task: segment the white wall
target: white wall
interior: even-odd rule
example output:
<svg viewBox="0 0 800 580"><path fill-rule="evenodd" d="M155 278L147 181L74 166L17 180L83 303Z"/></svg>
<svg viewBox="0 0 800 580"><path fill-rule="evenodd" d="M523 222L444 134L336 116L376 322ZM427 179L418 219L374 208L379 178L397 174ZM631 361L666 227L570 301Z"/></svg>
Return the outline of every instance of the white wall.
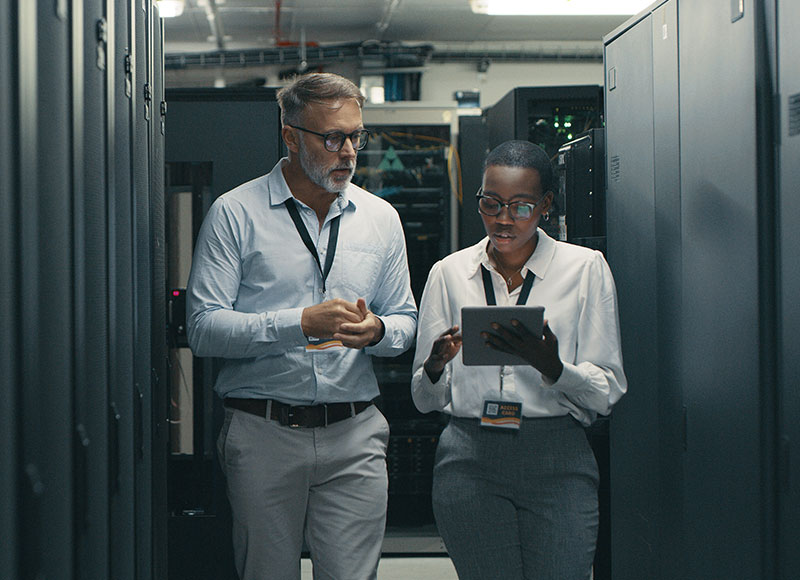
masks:
<svg viewBox="0 0 800 580"><path fill-rule="evenodd" d="M569 62L534 62L532 63L492 63L485 73L478 72L474 64L468 63L439 64L431 65L428 71L423 74L421 84L421 100L435 102L453 101L453 93L458 90L480 90L480 107L485 108L491 106L512 89L524 86L554 86L587 84L602 85L604 80L603 63Z"/></svg>
<svg viewBox="0 0 800 580"><path fill-rule="evenodd" d="M524 86L555 86L589 84L602 85L604 81L603 65L599 62L542 61L527 63L492 63L486 72L480 74L473 63L434 63L427 65L421 79L421 101L438 105L453 104L453 92L460 90L478 90L481 94L480 105L485 108L492 105L513 88ZM174 70L167 70L165 79L167 88L183 87L228 86L266 76L268 86L280 86L279 74L281 67L274 67ZM326 71L339 73L358 82L359 70L356 63L343 63L339 65L325 67Z"/></svg>

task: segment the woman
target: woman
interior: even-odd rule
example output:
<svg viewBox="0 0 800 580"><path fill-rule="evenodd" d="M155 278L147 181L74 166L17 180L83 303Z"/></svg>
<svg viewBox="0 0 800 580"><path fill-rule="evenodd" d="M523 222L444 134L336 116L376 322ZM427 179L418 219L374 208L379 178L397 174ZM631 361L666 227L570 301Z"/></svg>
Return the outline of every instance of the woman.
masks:
<svg viewBox="0 0 800 580"><path fill-rule="evenodd" d="M437 525L461 579L520 578L567 580L590 578L598 525L597 466L583 429L599 414L607 415L626 389L619 344L619 331L614 282L602 253L551 239L537 225L552 205L554 178L552 165L544 150L526 141L507 141L488 153L477 203L488 238L438 262L432 268L421 300L412 390L414 401L420 412L443 411L452 416L439 441L434 471L433 504ZM495 324L482 335L489 347L517 354L529 364L516 366L464 366L461 357L460 313L463 306L487 305L530 304L546 308L542 336L533 335L519 323L506 328ZM481 427L484 404L498 396L504 400L521 402L520 429Z"/></svg>

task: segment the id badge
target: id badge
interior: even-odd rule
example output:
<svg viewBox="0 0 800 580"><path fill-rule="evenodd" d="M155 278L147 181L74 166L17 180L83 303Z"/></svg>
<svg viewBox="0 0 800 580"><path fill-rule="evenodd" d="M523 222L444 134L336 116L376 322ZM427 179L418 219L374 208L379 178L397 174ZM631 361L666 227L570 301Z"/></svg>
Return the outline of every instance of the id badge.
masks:
<svg viewBox="0 0 800 580"><path fill-rule="evenodd" d="M520 428L522 415L522 399L515 393L494 391L487 394L483 402L483 407L481 417L481 426L489 428L510 429L517 430Z"/></svg>
<svg viewBox="0 0 800 580"><path fill-rule="evenodd" d="M306 352L323 352L329 350L335 350L340 348L344 348L344 346L340 340L328 339L320 339L312 337L308 337L308 343L305 348Z"/></svg>

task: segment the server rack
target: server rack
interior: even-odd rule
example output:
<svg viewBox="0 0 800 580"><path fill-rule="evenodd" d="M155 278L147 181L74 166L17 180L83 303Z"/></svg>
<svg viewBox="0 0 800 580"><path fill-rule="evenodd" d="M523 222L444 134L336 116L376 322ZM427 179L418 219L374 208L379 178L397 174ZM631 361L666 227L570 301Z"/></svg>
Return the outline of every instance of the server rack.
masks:
<svg viewBox="0 0 800 580"><path fill-rule="evenodd" d="M556 161L558 150L563 144L574 139L578 134L603 126L603 87L591 85L576 86L524 87L513 89L492 106L484 111L488 132L488 148L491 149L503 142L512 139L527 140L540 146L547 152L552 161ZM555 239L566 240L562 226L565 214L565 200L555 191L554 202L550 212L550 221L540 221L540 227Z"/></svg>
<svg viewBox="0 0 800 580"><path fill-rule="evenodd" d="M482 221L478 212L475 196L482 183L483 163L489 151L487 119L485 115L459 116L458 149L459 153L461 173L462 194L459 200L458 227L458 243L459 249L467 247L486 237Z"/></svg>
<svg viewBox="0 0 800 580"><path fill-rule="evenodd" d="M140 152L130 137L133 90L124 90L144 82L137 72L125 70L125 55L143 52L145 38L158 39L155 26L144 32L145 23L158 21L151 1L79 0L50 3L4 0L0 5L0 28L4 50L0 62L0 116L0 162L2 175L3 265L2 300L10 321L2 330L4 383L3 438L0 443L3 495L15 503L0 508L3 541L0 550L0 574L4 578L162 578L150 552L141 549L158 537L159 521L147 508L164 489L158 475L157 454L144 458L153 441L144 404L136 414L136 387L156 398L160 376L157 361L151 358L150 314L163 318L150 285L136 292L131 284L143 278L159 283L151 271L161 249L151 242L150 216L135 222L132 212L138 203L147 208L160 187L150 181L146 161L158 142L144 143ZM132 182L134 152L145 162L142 181ZM134 260L134 236L146 250L143 260ZM141 355L141 372L132 371L136 355ZM144 322L135 315L145 308L149 316ZM153 78L161 77L161 68L152 69Z"/></svg>
<svg viewBox="0 0 800 580"><path fill-rule="evenodd" d="M783 155L797 150L788 133L776 126L775 105L788 105L774 87L797 87L797 68L773 68L792 44L775 33L776 12L786 18L777 29L786 30L799 16L779 3L673 0L657 3L605 38L609 259L617 281L622 327L622 346L631 390L615 413L611 434L614 578L790 577L795 573L797 526L797 496L787 492L793 466L788 451L794 431L785 418L799 410L783 361L793 359L786 328L797 328L797 311L780 300L795 278L781 261L796 240L796 227L776 216L779 206L789 221L796 220L798 207L782 189ZM784 175L796 185L796 169ZM787 229L776 234L777 223Z"/></svg>
<svg viewBox="0 0 800 580"><path fill-rule="evenodd" d="M0 534L5 540L0 547L0 575L4 578L16 578L19 567L19 552L17 532L18 492L18 445L16 412L19 394L15 387L20 380L19 366L20 350L17 338L20 329L19 310L19 282L16 258L18 254L17 205L13 191L19 191L16 155L12 146L17 129L14 113L17 109L12 88L16 75L12 67L12 48L16 43L16 27L12 27L12 14L8 0L2 0L0 4L0 311L4 312L4 324L0 325L0 375L5 378L0 383L0 397L5 402L0 408Z"/></svg>
<svg viewBox="0 0 800 580"><path fill-rule="evenodd" d="M267 173L282 156L283 147L280 132L280 116L274 89L168 89L166 93L167 108L165 161L168 246L167 278L171 317L164 331L170 331L170 390L173 402L169 413L172 422L169 465L169 493L167 510L169 514L169 578L173 580L202 578L235 579L230 527L230 508L226 496L224 479L215 455L215 441L224 417L223 406L212 390L220 362L214 359L192 357L185 339L185 308L182 303L194 241L205 214L218 196L245 182ZM191 428L181 430L178 421L192 421Z"/></svg>
<svg viewBox="0 0 800 580"><path fill-rule="evenodd" d="M418 305L431 267L450 252L450 173L448 160L452 154L450 125L368 124L372 134L368 147L359 153L359 162L354 182L391 203L399 213L405 233L412 290ZM383 551L442 551L441 542L423 540L418 546L413 537L436 536L431 501L432 476L435 450L443 425L443 418L439 413L421 414L415 408L410 394L411 371L414 353L414 348L393 359L375 358L373 364L381 390L380 406L389 421L391 433L387 453L387 467L389 474L389 497L387 513L388 541Z"/></svg>
<svg viewBox="0 0 800 580"><path fill-rule="evenodd" d="M780 410L778 418L779 460L782 474L778 482L778 578L790 579L800 566L800 487L797 483L800 465L796 449L800 438L800 426L795 418L800 410L800 392L792 386L800 375L800 345L796 339L800 332L800 305L796 299L800 292L800 271L794 249L800 247L800 198L797 194L800 189L800 113L800 62L795 56L800 53L800 40L791 32L800 28L800 4L783 0L776 3L775 22L779 23L775 40L766 39L768 46L774 42L777 48L777 78L774 83L779 122L775 128L777 135L777 178L778 204L776 208L776 228L778 232L778 291L779 299L777 317L782 323L777 339L779 356L777 381L781 388L777 405Z"/></svg>
<svg viewBox="0 0 800 580"><path fill-rule="evenodd" d="M605 138L604 129L598 128L587 131L561 146L558 151L556 167L559 182L559 196L564 202L564 221L562 233L569 242L593 248L605 252L606 247L605 192Z"/></svg>
<svg viewBox="0 0 800 580"><path fill-rule="evenodd" d="M559 148L555 165L559 196L563 201L564 214L561 235L570 243L606 252L605 185L605 129L598 128L586 131ZM586 429L586 434L594 453L599 469L598 501L599 507L599 528L592 577L596 580L611 580L611 540L612 518L610 502L610 476L609 472L610 452L610 417L599 416L593 424Z"/></svg>

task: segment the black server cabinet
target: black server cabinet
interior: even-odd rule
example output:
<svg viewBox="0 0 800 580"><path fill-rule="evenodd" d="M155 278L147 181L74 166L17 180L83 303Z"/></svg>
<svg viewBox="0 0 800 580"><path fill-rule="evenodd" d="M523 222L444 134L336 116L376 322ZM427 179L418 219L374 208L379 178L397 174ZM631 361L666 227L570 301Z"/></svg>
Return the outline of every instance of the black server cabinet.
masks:
<svg viewBox="0 0 800 580"><path fill-rule="evenodd" d="M796 387L800 371L800 344L797 339L800 334L800 271L796 249L800 247L800 162L800 60L796 59L800 51L800 40L794 32L800 28L800 3L783 0L777 3L777 44L778 80L776 88L776 103L779 108L778 142L778 184L777 227L779 234L779 260L778 267L779 291L778 318L783 323L778 336L780 354L778 381L781 389L778 402L780 431L779 436L779 457L782 473L779 479L779 563L778 577L783 580L792 578L800 567L800 462L797 455L800 442L800 425L796 419L800 411L800 393Z"/></svg>
<svg viewBox="0 0 800 580"><path fill-rule="evenodd" d="M146 127L143 142L133 143L135 87L146 77L127 67L126 57L138 54L147 63L145 19L157 18L150 0L86 0L38 2L0 2L0 77L4 83L0 91L0 223L2 231L1 303L8 316L0 332L3 404L1 453L0 574L3 578L164 578L147 547L159 541L157 518L151 518L152 494L165 496L165 486L147 454L155 438L141 424L150 420L143 396L158 390L159 366L151 351L151 327L164 327L164 308L153 304L153 287L137 285L143 278L163 287L151 273L164 248L153 240L149 205L160 178L151 184L149 161L158 143L148 143ZM160 65L149 69L154 81L163 77ZM160 30L153 27L149 37L156 38Z"/></svg>
<svg viewBox="0 0 800 580"><path fill-rule="evenodd" d="M775 578L796 576L797 499L790 490L792 432L797 406L788 329L797 330L797 309L780 298L796 292L796 267L787 267L797 240L792 217L797 215L796 195L776 194L787 182L796 188L796 163L785 164L785 154L798 156L787 132L777 133L774 106L789 107L786 95L773 96L776 74L779 86L797 86L797 71L771 67L777 62L795 63L775 53L776 31L788 29L789 12L776 19L782 3L672 0L655 4L605 39L609 259L617 281L629 393L617 409L612 427L613 574L615 578Z"/></svg>
<svg viewBox="0 0 800 580"><path fill-rule="evenodd" d="M108 306L107 293L108 267L107 148L107 79L106 44L100 34L101 29L108 26L102 0L86 0L72 5L73 157L74 190L72 195L73 243L75 248L73 282L75 305L74 327L75 347L74 372L75 380L74 401L76 444L76 576L83 578L100 578L107 574L109 521L108 438Z"/></svg>
<svg viewBox="0 0 800 580"><path fill-rule="evenodd" d="M372 136L367 147L360 152L354 183L391 203L398 212L404 228L412 291L418 305L430 270L434 263L450 253L450 203L451 189L448 159L451 153L450 127L446 125L399 125L369 124ZM435 449L444 423L439 413L421 415L414 406L409 389L414 352L412 348L395 358L375 357L373 363L381 394L378 405L388 420L391 431L387 453L388 484L387 535L391 540L384 545L384 552L415 551L415 542L410 537L428 536L433 538L432 545L437 545L431 499L432 478Z"/></svg>
<svg viewBox="0 0 800 580"><path fill-rule="evenodd" d="M235 187L268 172L283 155L279 112L274 89L171 89L166 91L166 105L169 113L165 122L166 207L172 207L170 196L185 191L191 191L192 242L209 207L218 196ZM222 404L213 392L213 384L218 367L215 359L192 359L193 421L192 453L172 453L169 459L169 495L168 499L169 527L168 541L169 579L174 580L201 578L235 579L230 531L230 512L223 478L214 450L223 415ZM172 340L171 345L173 351L187 347L185 343ZM172 233L178 216L170 215L168 231ZM167 246L178 245L168 237Z"/></svg>
<svg viewBox="0 0 800 580"><path fill-rule="evenodd" d="M583 132L603 126L603 87L592 85L578 85L576 86L524 87L513 89L492 106L484 111L488 130L488 149L493 148L503 142L512 139L527 140L540 146L547 152L553 162L557 159L558 148ZM540 221L540 227L555 239L566 240L561 225L564 219L564 199L555 191L554 204L550 212L550 221Z"/></svg>
<svg viewBox="0 0 800 580"><path fill-rule="evenodd" d="M564 201L565 221L564 225L567 241L605 252L606 247L605 192L605 138L604 129L598 127L580 134L559 148L556 163L559 187L559 197Z"/></svg>
<svg viewBox="0 0 800 580"><path fill-rule="evenodd" d="M459 116L458 150L461 176L461 188L459 193L458 234L458 245L460 249L473 245L485 237L485 230L477 209L477 204L475 196L482 183L483 163L487 153L489 153L487 120L485 116Z"/></svg>
<svg viewBox="0 0 800 580"><path fill-rule="evenodd" d="M800 195L800 108L800 62L795 56L800 53L800 42L793 32L800 28L800 3L783 0L777 4L779 76L777 90L780 115L778 161L779 204L778 208L780 240L779 289L779 318L783 325L779 336L781 357L779 363L780 407L780 457L784 474L779 481L780 491L778 511L780 515L779 542L779 578L789 580L800 567L800 495L800 461L797 450L800 443L800 426L796 419L800 411L800 392L795 388L800 372L800 345L796 338L800 333L800 304L796 298L800 293L800 270L795 249L800 247Z"/></svg>
<svg viewBox="0 0 800 580"><path fill-rule="evenodd" d="M651 556L651 547L660 545L657 518L659 510L658 477L658 455L652 451L659 448L658 417L658 389L657 314L651 300L658 292L657 275L654 268L643 268L638 276L631 275L641 264L654 264L656 260L654 158L653 62L649 52L640 48L653 45L652 17L648 17L605 46L606 87L605 110L607 142L607 256L616 281L619 306L623 355L629 391L614 411L614 419L610 429L612 515L617 525L612 526L612 571L616 578L658 578L657 557ZM618 456L627 458L625 462L617 461Z"/></svg>
<svg viewBox="0 0 800 580"><path fill-rule="evenodd" d="M528 140L541 146L554 158L560 146L577 135L589 129L602 126L602 111L603 87L594 85L575 85L577 86L523 87L514 89L485 111L489 132L489 147L492 148L509 139L517 139Z"/></svg>
<svg viewBox="0 0 800 580"><path fill-rule="evenodd" d="M114 337L109 352L109 487L110 491L109 520L114 523L110 527L110 577L122 580L134 579L136 574L134 459L134 336L130 329L134 328L134 277L133 244L134 236L132 207L133 191L131 175L132 145L132 71L128 70L132 45L131 8L129 0L116 0L108 10L108 20L114 22L113 31L109 31L108 60L109 127L112 128L107 146L109 162L108 231L110 259L109 276L109 336Z"/></svg>
<svg viewBox="0 0 800 580"><path fill-rule="evenodd" d="M13 138L17 130L15 110L14 88L17 84L11 56L17 35L13 32L11 6L9 0L1 0L0 5L0 310L3 314L4 324L0 325L0 376L4 377L0 384L0 398L4 403L0 407L0 537L5 539L0 545L0 577L14 579L18 577L19 564L17 535L18 503L18 457L17 420L20 348L18 337L20 328L19 311L18 271L16 263L18 252L18 238L16 216L19 210L14 193L18 191L16 155L12 146Z"/></svg>
<svg viewBox="0 0 800 580"><path fill-rule="evenodd" d="M772 419L761 414L772 412L766 391L775 387L762 381L762 365L770 355L758 347L773 323L761 285L762 270L773 257L759 255L773 232L760 231L758 215L771 208L770 191L758 191L759 173L768 170L759 161L755 80L757 69L755 44L756 2L744 2L745 14L736 20L728 0L680 2L679 15L681 230L681 306L680 377L686 411L686 447L684 466L684 525L686 546L704 546L704 553L686 554L686 571L694 577L760 577L772 533L770 519L773 497L769 475L774 466L768 449ZM711 30L715 42L708 42Z"/></svg>
<svg viewBox="0 0 800 580"><path fill-rule="evenodd" d="M151 497L154 522L152 529L153 563L153 578L168 578L168 503L167 499L170 399L167 366L166 275L165 173L164 166L166 101L163 74L164 69L163 48L163 23L156 6L152 6L148 15L148 89L145 94L147 113L149 146L150 206L149 216L151 225L150 250L152 281L150 289L152 307L150 328L151 336L152 415L153 427L151 432L152 460L152 479L155 485Z"/></svg>
<svg viewBox="0 0 800 580"><path fill-rule="evenodd" d="M73 500L76 481L73 469L75 430L72 413L74 352L72 251L70 137L70 24L66 14L42 3L16 2L11 11L16 15L17 49L10 52L17 57L16 95L18 134L13 137L17 145L19 168L17 225L19 237L19 254L14 263L19 270L20 376L17 416L19 428L20 528L21 573L24 578L65 576L73 570L74 515L78 507Z"/></svg>

